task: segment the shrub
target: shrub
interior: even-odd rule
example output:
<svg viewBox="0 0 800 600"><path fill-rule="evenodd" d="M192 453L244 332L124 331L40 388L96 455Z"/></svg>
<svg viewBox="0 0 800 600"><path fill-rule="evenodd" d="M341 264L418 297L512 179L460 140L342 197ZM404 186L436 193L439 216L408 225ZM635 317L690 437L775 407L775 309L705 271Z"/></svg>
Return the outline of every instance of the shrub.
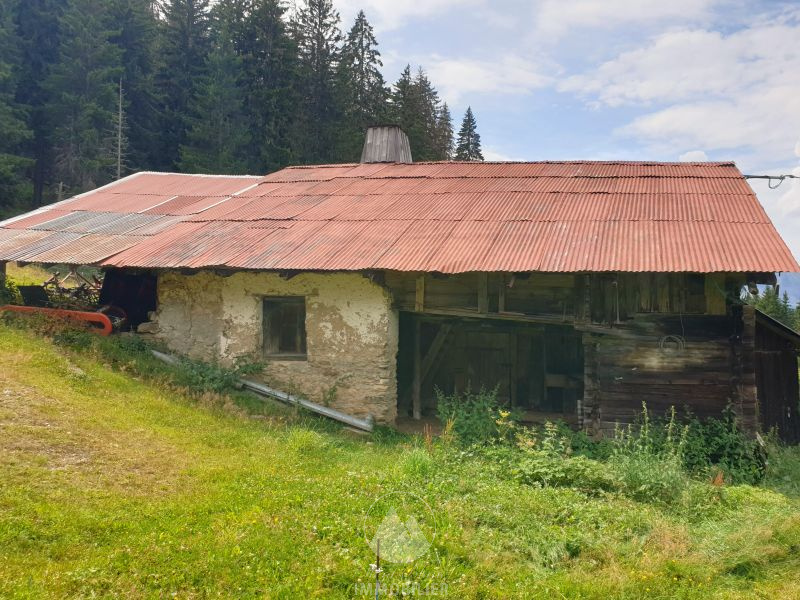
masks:
<svg viewBox="0 0 800 600"><path fill-rule="evenodd" d="M482 388L476 394L468 388L465 392L447 395L437 388L436 392L438 416L442 423L451 424L452 432L460 442L466 445L499 440L510 434L517 419L515 413L502 409L497 399L497 388L490 390Z"/></svg>
<svg viewBox="0 0 800 600"><path fill-rule="evenodd" d="M743 431L731 407L727 407L720 418L701 420L688 413L681 424L673 408L666 419L650 419L645 404L639 420L633 427L617 431L613 443L612 461L619 471L624 471L631 486L647 486L654 497L663 496L658 490L673 484L678 485L680 479L690 475L706 478L721 474L720 480L729 483L757 483L764 479L766 464L766 453L759 443ZM649 469L660 463L658 477L663 477L663 481L653 480L648 483L644 474L640 476L634 472L638 469Z"/></svg>
<svg viewBox="0 0 800 600"><path fill-rule="evenodd" d="M485 451L486 456L493 462L501 477L512 479L528 485L540 487L570 487L587 492L595 492L601 490L611 491L621 487L607 465L582 455L572 456L571 435L566 434L560 425L548 422L541 428L517 428L514 445L494 446Z"/></svg>
<svg viewBox="0 0 800 600"><path fill-rule="evenodd" d="M622 483L624 494L638 501L671 504L680 499L690 481L679 458L674 455L662 454L646 451L636 451L615 454L610 460L609 464L612 470Z"/></svg>
<svg viewBox="0 0 800 600"><path fill-rule="evenodd" d="M544 451L529 451L521 454L516 464L510 467L510 474L518 481L531 485L570 487L587 492L593 492L599 490L611 491L619 487L618 481L605 464L583 456L567 457L551 455Z"/></svg>
<svg viewBox="0 0 800 600"><path fill-rule="evenodd" d="M706 475L711 471L719 470L723 473L725 480L734 483L747 483L754 484L763 480L766 468L766 452L758 442L742 430L732 408L728 405L720 419L708 419L703 421L689 415L687 439L683 455L686 468L692 473Z"/></svg>
<svg viewBox="0 0 800 600"><path fill-rule="evenodd" d="M21 300L17 287L12 279L8 277L6 277L0 286L0 305L7 304L19 304Z"/></svg>
<svg viewBox="0 0 800 600"><path fill-rule="evenodd" d="M800 446L783 446L771 439L769 449L769 462L766 466L765 485L788 495L800 497Z"/></svg>

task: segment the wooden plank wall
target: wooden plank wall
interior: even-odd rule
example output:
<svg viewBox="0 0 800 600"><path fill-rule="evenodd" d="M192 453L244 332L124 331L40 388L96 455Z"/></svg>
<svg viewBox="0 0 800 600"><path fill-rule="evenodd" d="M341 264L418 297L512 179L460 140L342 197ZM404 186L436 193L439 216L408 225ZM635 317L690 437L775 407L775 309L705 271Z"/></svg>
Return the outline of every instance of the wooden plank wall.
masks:
<svg viewBox="0 0 800 600"><path fill-rule="evenodd" d="M759 410L762 428L765 432L775 428L782 440L788 443L800 443L800 386L798 380L798 349L788 336L772 325L764 317L758 317L756 321L755 334L755 371Z"/></svg>
<svg viewBox="0 0 800 600"><path fill-rule="evenodd" d="M583 335L583 397L577 409L576 422L596 433L612 431L615 424L632 422L640 413L643 400L654 413L666 413L672 405L680 410L688 406L698 416L717 416L731 402L747 428L757 431L759 422L755 373L755 321L752 311L738 305L738 294L745 277L734 274L637 273L617 274L543 274L466 273L452 276L387 272L384 279L399 310L425 314L482 319L505 319L522 323L563 324L574 328ZM476 347L456 337L461 343L454 347ZM487 341L487 361L493 352ZM452 334L461 336L456 325Z"/></svg>
<svg viewBox="0 0 800 600"><path fill-rule="evenodd" d="M501 313L511 317L515 315L530 315L549 316L557 320L574 321L582 297L577 284L584 277L570 274L531 274L517 275L498 273L483 274L469 273L448 276L442 275L387 272L384 278L385 284L392 292L396 308L406 311L429 312L448 310L495 314ZM423 310L419 311L418 281L421 276L424 283L424 295ZM482 298L485 298L485 306L481 306ZM479 293L484 288L485 295Z"/></svg>
<svg viewBox="0 0 800 600"><path fill-rule="evenodd" d="M718 416L730 402L741 418L744 426L753 431L757 429L757 405L755 391L752 339L739 314L722 316L690 316L654 315L617 328L607 334L588 333L584 335L585 385L583 425L594 434L607 434L613 431L616 423L631 423L640 415L644 401L652 414L666 414L673 405L680 414L687 409L699 417Z"/></svg>
<svg viewBox="0 0 800 600"><path fill-rule="evenodd" d="M631 274L576 274L546 273L519 274L499 273L469 273L450 275L391 272L385 272L384 281L393 294L395 305L399 310L421 312L456 311L495 315L548 317L552 321L570 322L577 321L612 324L629 320L640 314L696 314L725 315L728 305L735 297L744 279L722 275L714 275L655 273Z"/></svg>

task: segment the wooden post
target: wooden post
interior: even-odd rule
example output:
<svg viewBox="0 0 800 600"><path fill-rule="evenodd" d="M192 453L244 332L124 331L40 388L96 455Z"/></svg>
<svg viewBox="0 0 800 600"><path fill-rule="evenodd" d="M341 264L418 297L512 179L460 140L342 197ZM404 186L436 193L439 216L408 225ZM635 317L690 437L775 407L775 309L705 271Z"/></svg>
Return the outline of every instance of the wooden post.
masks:
<svg viewBox="0 0 800 600"><path fill-rule="evenodd" d="M415 319L414 334L413 382L412 383L412 407L413 419L417 420L421 420L421 375L422 371L421 358L421 323L419 319Z"/></svg>
<svg viewBox="0 0 800 600"><path fill-rule="evenodd" d="M420 274L416 280L415 305L415 312L424 312L425 286L425 274Z"/></svg>
<svg viewBox="0 0 800 600"><path fill-rule="evenodd" d="M504 273L501 277L501 281L498 292L498 312L501 313L505 312L505 302L506 284L505 277Z"/></svg>
<svg viewBox="0 0 800 600"><path fill-rule="evenodd" d="M488 273L483 272L478 274L478 311L483 314L487 314L489 305L488 298Z"/></svg>
<svg viewBox="0 0 800 600"><path fill-rule="evenodd" d="M6 280L6 262L4 261L0 261L0 288L4 288Z"/></svg>

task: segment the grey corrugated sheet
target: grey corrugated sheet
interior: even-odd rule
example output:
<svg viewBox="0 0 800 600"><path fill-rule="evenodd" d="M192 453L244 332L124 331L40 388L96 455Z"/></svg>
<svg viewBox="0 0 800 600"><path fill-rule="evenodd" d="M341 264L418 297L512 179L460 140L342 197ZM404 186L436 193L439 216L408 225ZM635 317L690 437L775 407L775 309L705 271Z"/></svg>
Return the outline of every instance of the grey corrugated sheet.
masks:
<svg viewBox="0 0 800 600"><path fill-rule="evenodd" d="M411 163L412 159L409 141L405 133L398 126L381 126L377 127L370 127L367 131L361 158L361 163Z"/></svg>

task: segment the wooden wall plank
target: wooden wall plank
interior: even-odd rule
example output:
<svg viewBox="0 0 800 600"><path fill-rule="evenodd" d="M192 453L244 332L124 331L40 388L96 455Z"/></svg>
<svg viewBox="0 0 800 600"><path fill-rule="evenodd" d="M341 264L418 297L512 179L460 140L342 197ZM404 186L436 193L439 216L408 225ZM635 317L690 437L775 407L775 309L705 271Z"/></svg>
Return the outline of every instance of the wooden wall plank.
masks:
<svg viewBox="0 0 800 600"><path fill-rule="evenodd" d="M484 314L488 312L489 306L488 273L478 273L478 287L477 291L478 295L478 312Z"/></svg>
<svg viewBox="0 0 800 600"><path fill-rule="evenodd" d="M725 288L725 279L724 274L706 274L705 279L706 313L710 315L725 315L727 308Z"/></svg>
<svg viewBox="0 0 800 600"><path fill-rule="evenodd" d="M425 305L425 294L426 280L426 276L424 273L417 276L416 280L416 284L415 303L414 310L417 312L423 312Z"/></svg>

